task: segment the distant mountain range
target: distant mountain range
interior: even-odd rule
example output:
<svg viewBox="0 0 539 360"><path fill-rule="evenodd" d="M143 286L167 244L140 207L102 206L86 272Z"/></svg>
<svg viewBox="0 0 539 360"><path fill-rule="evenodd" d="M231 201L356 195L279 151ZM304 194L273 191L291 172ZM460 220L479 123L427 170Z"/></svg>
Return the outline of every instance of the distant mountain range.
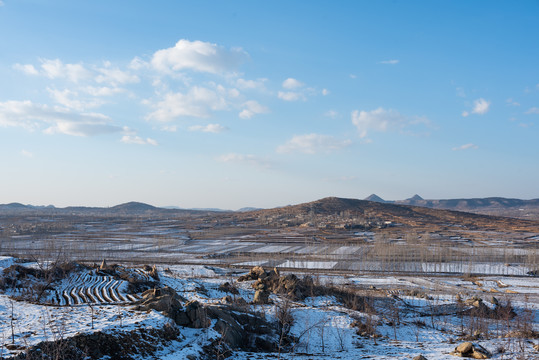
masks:
<svg viewBox="0 0 539 360"><path fill-rule="evenodd" d="M90 215L94 214L99 215L133 215L156 214L169 214L192 213L202 213L209 212L209 210L197 210L174 208L162 208L139 202L129 202L111 207L93 207L73 206L62 208L58 208L52 205L46 206L25 205L18 203L0 204L0 213L20 213L31 214L29 213L68 215Z"/></svg>
<svg viewBox="0 0 539 360"><path fill-rule="evenodd" d="M194 213L212 213L235 212L231 210L225 210L217 208L182 208L173 206L167 207L156 207L145 203L137 202L129 202L110 207L95 207L73 206L62 208L58 208L52 205L44 206L26 205L19 203L0 204L0 213L43 213L66 214L79 214L83 215L88 214L119 215L163 214ZM261 208L248 207L237 210L237 212L245 212L259 210Z"/></svg>
<svg viewBox="0 0 539 360"><path fill-rule="evenodd" d="M373 193L363 200L351 199L342 199L338 203L326 199L341 199L332 197L323 199L325 204L332 203L332 211L337 211L340 205L344 211L349 208L350 201L360 201L365 207L369 203L376 203L395 206L397 205L416 206L434 209L450 210L488 215L504 216L528 219L539 219L539 199L526 200L496 197L483 198L427 200L416 194L412 197L404 200L388 201ZM0 204L0 213L23 213L72 214L128 215L161 214L159 215L219 213L235 211L212 208L205 208L187 209L175 207L162 208L139 202L130 202L110 207L77 207L73 206L62 208L58 208L52 205L42 206L26 205L19 203ZM234 212L239 213L257 212L264 209L249 207L245 207ZM290 208L290 206L275 208L282 209ZM313 202L308 205L312 206L317 202ZM293 206L305 206L305 204ZM359 203L354 203L355 207Z"/></svg>
<svg viewBox="0 0 539 360"><path fill-rule="evenodd" d="M416 194L412 197L404 200L387 201L375 194L372 194L364 200L382 203L389 203L393 204L418 206L436 209L442 209L476 213L491 215L506 216L524 218L535 218L539 219L539 199L526 200L500 197L477 198L443 199L438 200L434 199L427 200Z"/></svg>

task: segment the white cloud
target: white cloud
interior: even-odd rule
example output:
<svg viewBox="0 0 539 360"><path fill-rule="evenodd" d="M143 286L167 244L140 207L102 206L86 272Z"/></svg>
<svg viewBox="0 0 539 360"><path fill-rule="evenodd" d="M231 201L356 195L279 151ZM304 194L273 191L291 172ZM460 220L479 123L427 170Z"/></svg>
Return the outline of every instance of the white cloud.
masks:
<svg viewBox="0 0 539 360"><path fill-rule="evenodd" d="M357 75L353 74L351 74L348 76L352 79L356 79L357 77Z"/></svg>
<svg viewBox="0 0 539 360"><path fill-rule="evenodd" d="M339 115L340 114L336 111L334 110L330 110L325 113L324 112L324 116L334 119L338 117Z"/></svg>
<svg viewBox="0 0 539 360"><path fill-rule="evenodd" d="M64 64L61 60L57 59L52 60L48 59L41 59L41 65L42 73L51 79L66 78L73 82L78 82L82 80L90 77L91 73L81 64Z"/></svg>
<svg viewBox="0 0 539 360"><path fill-rule="evenodd" d="M470 149L476 149L480 148L476 145L472 143L468 143L461 146L452 148L453 151L467 150Z"/></svg>
<svg viewBox="0 0 539 360"><path fill-rule="evenodd" d="M28 75L38 75L39 73L38 71L33 65L29 64L20 64L16 63L18 64L13 65L13 68L17 70L21 71Z"/></svg>
<svg viewBox="0 0 539 360"><path fill-rule="evenodd" d="M509 105L516 106L520 106L521 104L515 101L511 98L508 98L506 101L507 104Z"/></svg>
<svg viewBox="0 0 539 360"><path fill-rule="evenodd" d="M162 131L171 132L176 132L178 128L176 125L165 125L160 128Z"/></svg>
<svg viewBox="0 0 539 360"><path fill-rule="evenodd" d="M0 1L0 6L4 6L4 2L1 0Z"/></svg>
<svg viewBox="0 0 539 360"><path fill-rule="evenodd" d="M254 155L246 155L234 153L228 153L230 154L225 154L218 157L217 160L221 162L228 163L235 163L244 164L261 167L266 168L271 167L271 163L267 160L261 158Z"/></svg>
<svg viewBox="0 0 539 360"><path fill-rule="evenodd" d="M530 108L527 112L526 110L526 114L539 114L539 108L537 107L534 107Z"/></svg>
<svg viewBox="0 0 539 360"><path fill-rule="evenodd" d="M134 57L136 58L133 58L128 67L133 70L141 70L141 69L149 67L149 64L145 61L138 57Z"/></svg>
<svg viewBox="0 0 539 360"><path fill-rule="evenodd" d="M190 126L189 129L191 131L197 131L211 133L219 133L223 132L227 130L227 128L219 124L207 124L209 125L201 126L203 125L198 125Z"/></svg>
<svg viewBox="0 0 539 360"><path fill-rule="evenodd" d="M472 113L482 115L488 112L491 103L488 101L482 98L481 98L474 101L474 106L472 110Z"/></svg>
<svg viewBox="0 0 539 360"><path fill-rule="evenodd" d="M292 78L288 78L282 82L282 88L289 91L278 91L278 98L279 98L285 101L290 101L307 100L307 97L316 95L319 93L314 88L310 87L305 88L305 84L296 79ZM321 94L326 95L330 93L327 89L323 89Z"/></svg>
<svg viewBox="0 0 539 360"><path fill-rule="evenodd" d="M326 153L343 148L351 144L351 140L339 140L332 136L316 134L312 133L313 134L299 135L294 136L283 145L279 146L277 149L277 153L286 153L299 152L307 154L313 154L322 152Z"/></svg>
<svg viewBox="0 0 539 360"><path fill-rule="evenodd" d="M322 95L325 96L329 95L330 91L329 90L324 88L322 91Z"/></svg>
<svg viewBox="0 0 539 360"><path fill-rule="evenodd" d="M112 96L119 93L125 92L125 89L124 89L117 87L108 87L106 86L102 87L98 87L88 86L82 89L82 90L90 95L98 97L107 96Z"/></svg>
<svg viewBox="0 0 539 360"><path fill-rule="evenodd" d="M192 42L188 40L182 39L177 42L175 46L155 52L151 60L152 66L156 69L163 72L168 72L186 70L192 70L200 72L217 73L232 71L245 59L247 55L243 50L236 48L229 50L217 45L208 42L196 41Z"/></svg>
<svg viewBox="0 0 539 360"><path fill-rule="evenodd" d="M110 124L110 120L106 115L95 113L86 113L74 112L68 109L39 104L35 104L30 101L8 101L6 102L0 102L0 126L9 127L20 127L30 130L35 130L43 127L43 125L48 126L43 132L50 134L59 133L76 136L90 136L118 132L123 128Z"/></svg>
<svg viewBox="0 0 539 360"><path fill-rule="evenodd" d="M107 67L101 68L96 69L100 73L95 79L97 83L105 83L113 85L113 86L130 83L137 83L140 81L139 77L128 72L121 70L117 68L111 68L109 63Z"/></svg>
<svg viewBox="0 0 539 360"><path fill-rule="evenodd" d="M399 63L399 60L393 59L391 60L380 61L380 64L384 64L395 65Z"/></svg>
<svg viewBox="0 0 539 360"><path fill-rule="evenodd" d="M60 104L64 106L75 110L82 111L86 109L98 107L102 105L104 102L96 100L84 101L78 99L79 95L78 92L67 89L61 90L46 88L53 100Z"/></svg>
<svg viewBox="0 0 539 360"><path fill-rule="evenodd" d="M464 117L465 117L469 116L469 112L467 111L463 111L461 115Z"/></svg>
<svg viewBox="0 0 539 360"><path fill-rule="evenodd" d="M159 102L154 106L158 109L148 115L146 119L165 122L170 121L176 118L185 116L203 118L210 116L210 111L225 110L228 105L226 100L223 96L212 90L202 87L195 86L189 90L187 94L179 93L169 93L165 95L163 100Z"/></svg>
<svg viewBox="0 0 539 360"><path fill-rule="evenodd" d="M361 111L355 110L352 114L352 121L358 130L361 138L365 138L370 130L383 132L397 128L399 129L407 125L409 122L406 118L398 112L391 109L387 110L381 107L371 111Z"/></svg>
<svg viewBox="0 0 539 360"><path fill-rule="evenodd" d="M153 139L149 138L145 139L135 135L124 135L121 139L120 141L127 144L149 145L156 146L158 145L157 141Z"/></svg>
<svg viewBox="0 0 539 360"><path fill-rule="evenodd" d="M28 158L32 158L34 155L33 153L24 149L22 150L21 151L21 155L23 155L23 156Z"/></svg>
<svg viewBox="0 0 539 360"><path fill-rule="evenodd" d="M244 109L239 113L239 117L243 119L249 119L253 117L254 115L259 114L268 113L269 109L266 107L253 100L252 100L245 102L243 105Z"/></svg>
<svg viewBox="0 0 539 360"><path fill-rule="evenodd" d="M306 100L306 98L304 94L297 92L287 92L279 91L278 94L278 98L279 98L286 101L291 101Z"/></svg>
<svg viewBox="0 0 539 360"><path fill-rule="evenodd" d="M284 88L290 90L299 88L303 86L304 86L304 84L296 79L292 78L287 78L287 79L283 81L282 86Z"/></svg>
<svg viewBox="0 0 539 360"><path fill-rule="evenodd" d="M265 90L265 81L266 83L268 79L262 78L255 80L246 80L241 78L236 80L236 86L241 89L246 90L261 90L259 91Z"/></svg>

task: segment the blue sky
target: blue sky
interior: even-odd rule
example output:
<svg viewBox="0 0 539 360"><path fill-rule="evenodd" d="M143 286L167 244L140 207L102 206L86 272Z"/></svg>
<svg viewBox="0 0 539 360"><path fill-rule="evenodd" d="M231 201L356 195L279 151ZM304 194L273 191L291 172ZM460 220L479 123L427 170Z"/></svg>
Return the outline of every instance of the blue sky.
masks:
<svg viewBox="0 0 539 360"><path fill-rule="evenodd" d="M315 200L327 196L362 198L374 193L386 199L403 199L417 193L425 198L496 197L539 198L539 3L535 1L266 1L160 1L58 1L0 0L0 160L3 164L0 203L18 202L36 204L107 206L129 201L140 201L159 206L240 208L245 206L270 207Z"/></svg>

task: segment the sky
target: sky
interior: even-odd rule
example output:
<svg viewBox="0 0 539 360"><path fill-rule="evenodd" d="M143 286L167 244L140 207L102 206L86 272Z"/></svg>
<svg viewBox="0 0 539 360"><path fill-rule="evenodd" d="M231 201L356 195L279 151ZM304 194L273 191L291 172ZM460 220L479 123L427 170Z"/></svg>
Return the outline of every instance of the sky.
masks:
<svg viewBox="0 0 539 360"><path fill-rule="evenodd" d="M20 202L24 204L66 206L110 206L134 200L158 206L236 209L243 207L273 207L312 201L329 196L363 199L373 193L385 199L405 199L417 194L428 199L467 198L497 196L530 199L539 197L539 1L530 1L158 1L0 0L0 203Z"/></svg>

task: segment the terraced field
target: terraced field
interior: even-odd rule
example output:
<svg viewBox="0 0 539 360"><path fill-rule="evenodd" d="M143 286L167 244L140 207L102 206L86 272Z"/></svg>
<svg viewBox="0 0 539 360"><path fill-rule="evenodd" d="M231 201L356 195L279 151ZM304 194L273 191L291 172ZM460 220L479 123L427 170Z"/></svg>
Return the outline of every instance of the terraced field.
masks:
<svg viewBox="0 0 539 360"><path fill-rule="evenodd" d="M113 303L115 304L133 302L139 299L138 295L126 293L127 285L127 281L115 279L114 277L106 275L100 275L92 271L86 273L77 275L67 279L58 287L54 290L49 298L48 302L53 305L58 305L65 306L85 304L98 304Z"/></svg>

